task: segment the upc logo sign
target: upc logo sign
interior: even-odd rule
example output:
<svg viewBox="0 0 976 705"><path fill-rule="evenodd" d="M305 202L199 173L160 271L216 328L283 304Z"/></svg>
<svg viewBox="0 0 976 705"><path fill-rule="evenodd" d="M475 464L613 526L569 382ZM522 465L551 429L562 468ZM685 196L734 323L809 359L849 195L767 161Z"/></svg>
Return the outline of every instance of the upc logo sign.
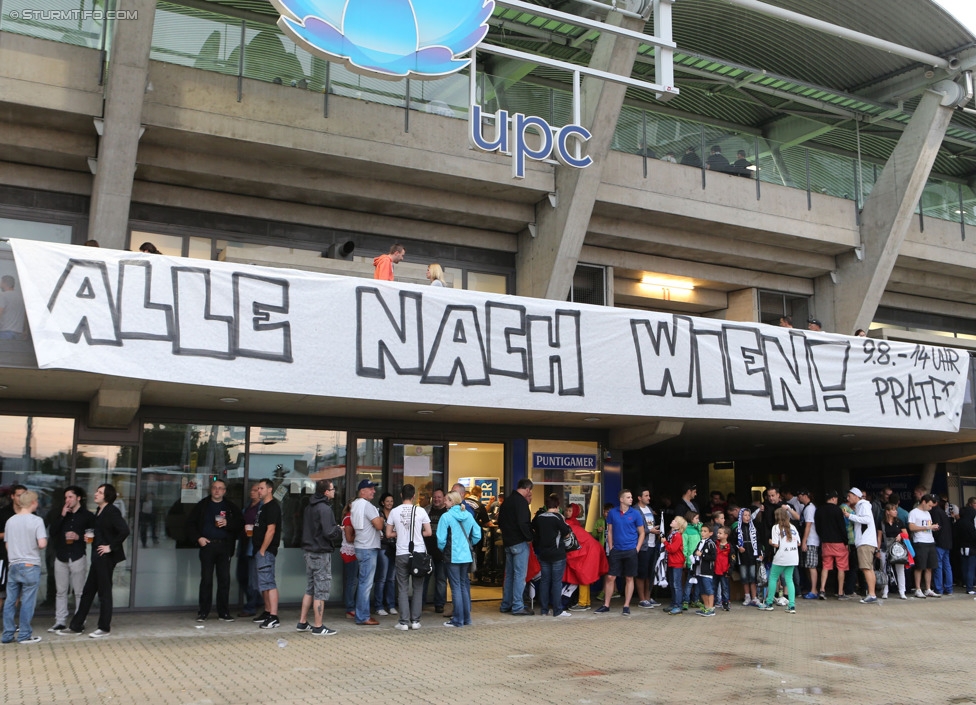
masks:
<svg viewBox="0 0 976 705"><path fill-rule="evenodd" d="M488 32L487 22L494 8L494 0L270 0L281 15L277 25L301 46L328 60L345 62L351 69L391 78L410 77L431 78L454 73L468 66L470 59L459 58L477 46Z"/></svg>

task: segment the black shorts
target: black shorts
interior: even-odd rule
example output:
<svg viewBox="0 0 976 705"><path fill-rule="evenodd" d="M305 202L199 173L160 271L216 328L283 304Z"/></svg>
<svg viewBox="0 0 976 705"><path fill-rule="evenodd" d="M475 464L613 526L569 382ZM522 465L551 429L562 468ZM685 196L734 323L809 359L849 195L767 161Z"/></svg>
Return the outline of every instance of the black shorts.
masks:
<svg viewBox="0 0 976 705"><path fill-rule="evenodd" d="M636 577L641 580L649 578L649 573L651 569L651 548L638 552L638 564Z"/></svg>
<svg viewBox="0 0 976 705"><path fill-rule="evenodd" d="M919 570L934 569L938 566L938 556L935 543L914 543L915 555L915 569Z"/></svg>
<svg viewBox="0 0 976 705"><path fill-rule="evenodd" d="M614 577L635 577L638 571L638 551L634 549L627 551L614 549L610 551L609 560L609 569L608 574Z"/></svg>

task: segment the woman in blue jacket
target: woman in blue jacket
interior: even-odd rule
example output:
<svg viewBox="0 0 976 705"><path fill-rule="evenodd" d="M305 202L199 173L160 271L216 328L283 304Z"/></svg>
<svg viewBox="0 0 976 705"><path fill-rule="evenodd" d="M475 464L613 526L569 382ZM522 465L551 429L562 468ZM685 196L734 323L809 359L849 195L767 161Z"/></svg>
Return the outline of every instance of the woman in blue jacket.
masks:
<svg viewBox="0 0 976 705"><path fill-rule="evenodd" d="M459 627L471 624L471 608L469 570L474 557L472 553L472 545L481 540L481 530L471 513L463 507L461 496L454 490L446 495L445 502L448 509L442 516L437 525L437 547L442 551L447 568L453 603L453 614L451 620L444 623L444 627Z"/></svg>

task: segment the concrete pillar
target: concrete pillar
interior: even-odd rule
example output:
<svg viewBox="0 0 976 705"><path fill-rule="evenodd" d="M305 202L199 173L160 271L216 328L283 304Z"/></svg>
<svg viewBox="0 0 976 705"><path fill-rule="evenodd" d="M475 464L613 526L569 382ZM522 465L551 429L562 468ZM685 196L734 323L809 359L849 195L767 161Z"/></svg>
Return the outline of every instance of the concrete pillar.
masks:
<svg viewBox="0 0 976 705"><path fill-rule="evenodd" d="M925 91L908 127L901 137L863 208L860 228L863 256L852 252L837 256L836 285L825 276L816 286L819 303L817 309L824 318L831 318L825 311L832 313L833 320L824 320L827 329L849 335L858 328L868 328L879 304L914 214L914 208L922 193L953 113L953 108L942 105L943 95L932 91ZM819 297L832 298L832 305Z"/></svg>
<svg viewBox="0 0 976 705"><path fill-rule="evenodd" d="M784 186L795 188L796 186L794 182L788 166L782 155L780 146L773 146L770 153L776 167L780 174L781 180Z"/></svg>
<svg viewBox="0 0 976 705"><path fill-rule="evenodd" d="M137 11L139 18L132 20L120 20L115 23L105 94L103 118L104 128L99 144L89 220L89 237L96 239L104 247L125 249L130 204L141 126L141 116L148 76L148 69L155 10L155 0L120 0L118 10Z"/></svg>
<svg viewBox="0 0 976 705"><path fill-rule="evenodd" d="M606 156L610 148L626 90L623 85L586 77L582 86L582 123L594 135L587 143L586 152L594 161L585 170L559 166L555 176L556 206L552 205L549 198L542 199L536 206L536 238L527 231L520 234L517 261L516 291L519 295L562 300L567 298L602 176ZM638 40L603 33L600 37L590 63L590 67L630 77L638 46ZM607 19L607 23L635 31L644 31L644 21L611 12Z"/></svg>
<svg viewBox="0 0 976 705"><path fill-rule="evenodd" d="M922 473L921 474L919 484L927 488L929 493L931 493L934 484L936 471L938 467L938 463L932 462L924 464Z"/></svg>

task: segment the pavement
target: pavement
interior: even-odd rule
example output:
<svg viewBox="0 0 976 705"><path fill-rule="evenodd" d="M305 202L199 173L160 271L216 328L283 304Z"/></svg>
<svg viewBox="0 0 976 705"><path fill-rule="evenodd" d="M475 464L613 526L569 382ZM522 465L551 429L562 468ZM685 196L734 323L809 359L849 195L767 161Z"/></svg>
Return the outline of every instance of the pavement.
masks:
<svg viewBox="0 0 976 705"><path fill-rule="evenodd" d="M443 616L425 611L420 631L396 631L396 617L379 617L379 627L356 626L338 610L327 610L325 623L340 632L328 637L295 631L297 609L281 610L282 627L263 631L250 621L195 623L195 612L117 613L110 636L100 639L49 634L50 618L35 616L34 629L44 640L34 645L2 645L3 705L72 704L167 704L192 705L325 702L394 705L458 703L526 704L633 703L914 703L963 705L976 702L973 666L976 606L972 596L960 594L941 599L890 599L870 605L851 602L798 600L796 615L734 606L707 619L688 611L677 617L633 606L630 618L621 615L622 600L614 599L611 614L575 613L569 618L500 615L497 601L473 603L473 627L445 628Z"/></svg>

